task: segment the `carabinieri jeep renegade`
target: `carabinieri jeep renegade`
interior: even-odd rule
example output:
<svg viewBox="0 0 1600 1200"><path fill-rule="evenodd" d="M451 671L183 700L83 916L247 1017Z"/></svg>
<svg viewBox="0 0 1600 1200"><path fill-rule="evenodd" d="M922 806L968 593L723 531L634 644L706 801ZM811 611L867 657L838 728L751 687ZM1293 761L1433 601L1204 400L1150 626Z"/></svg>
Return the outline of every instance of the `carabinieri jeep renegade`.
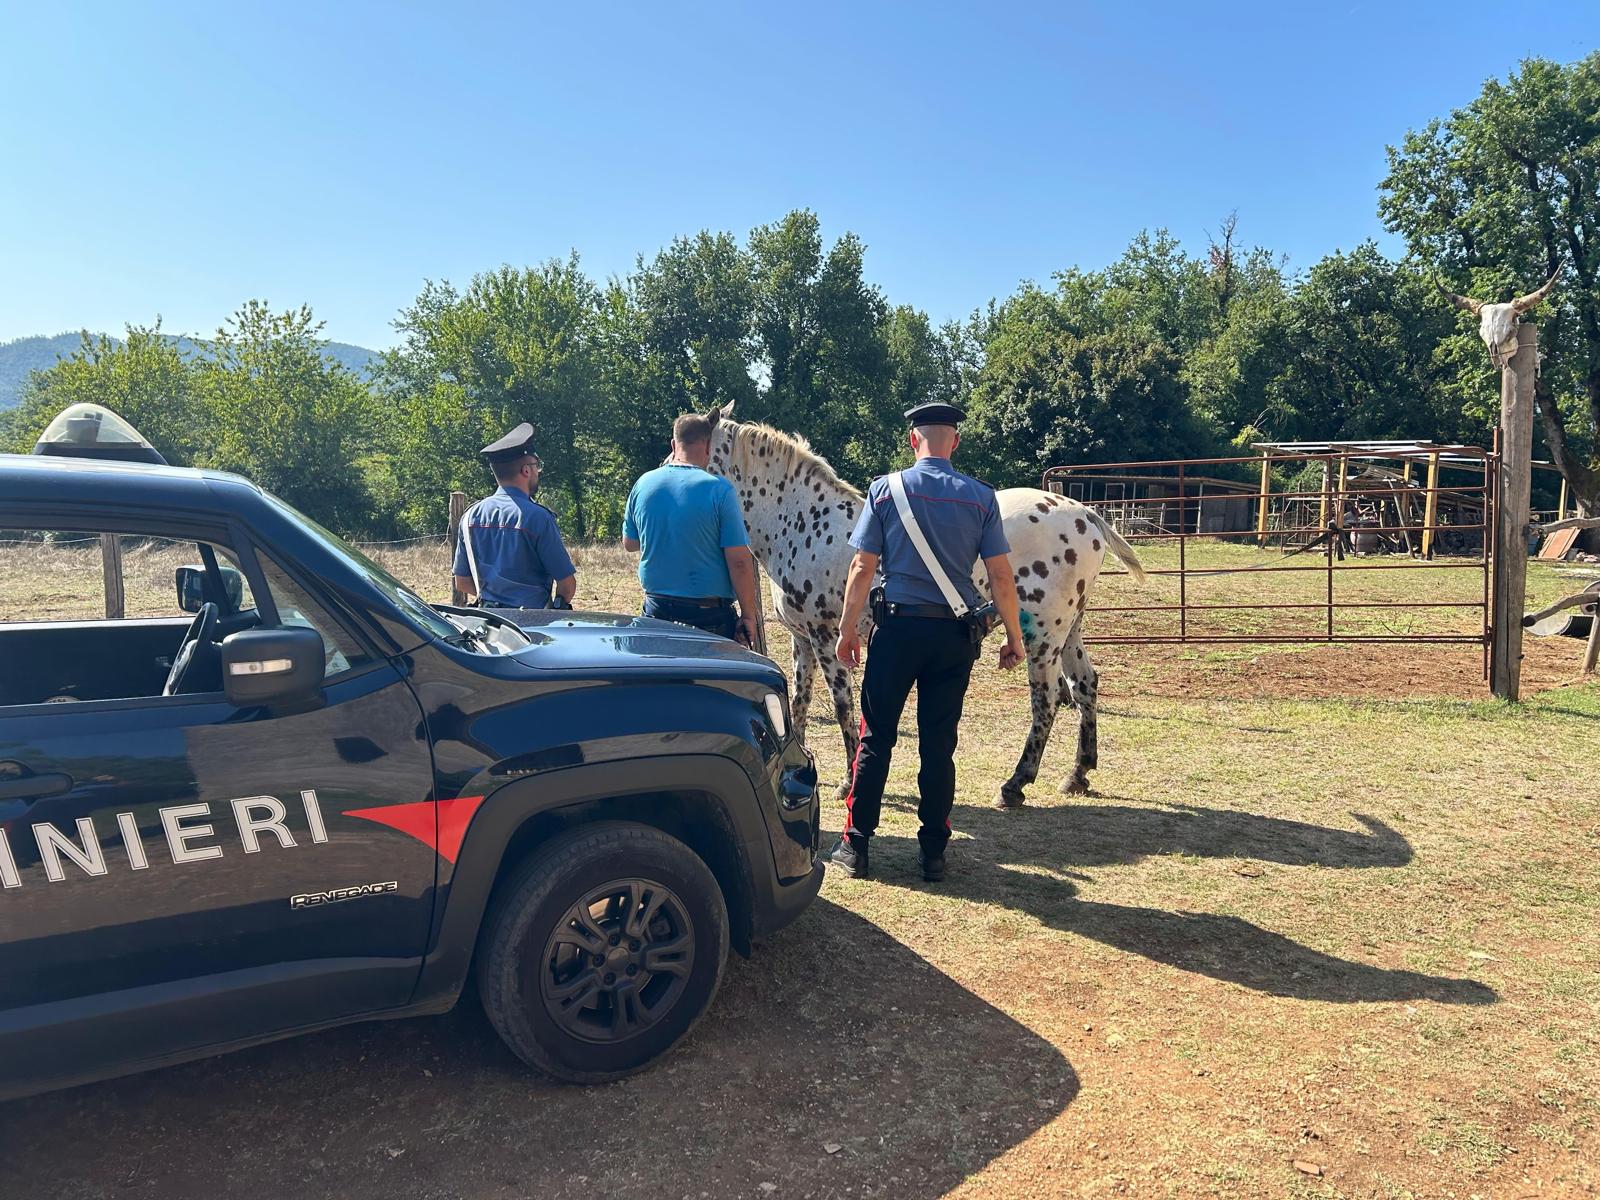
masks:
<svg viewBox="0 0 1600 1200"><path fill-rule="evenodd" d="M0 1099L161 1065L352 1021L447 1011L472 975L496 1030L524 1061L566 1081L601 1081L642 1068L684 1037L715 995L730 944L739 951L797 917L819 890L816 772L787 716L784 679L769 660L687 627L627 616L432 607L350 546L242 478L203 470L0 454L0 551L107 534L129 547L180 547L171 575L172 615L116 620L52 620L49 589L4 600L29 620L0 625Z"/></svg>

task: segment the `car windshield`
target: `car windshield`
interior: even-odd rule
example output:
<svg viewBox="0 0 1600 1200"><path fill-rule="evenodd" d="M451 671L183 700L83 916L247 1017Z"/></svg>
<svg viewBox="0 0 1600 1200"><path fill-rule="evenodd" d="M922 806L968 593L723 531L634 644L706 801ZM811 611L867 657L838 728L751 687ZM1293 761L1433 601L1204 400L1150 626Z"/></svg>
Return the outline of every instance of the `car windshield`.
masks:
<svg viewBox="0 0 1600 1200"><path fill-rule="evenodd" d="M458 630L431 606L360 551L335 534L276 497L264 492L265 499L285 515L291 518L315 536L329 550L362 574L369 582L386 596L426 633L441 638L457 636Z"/></svg>

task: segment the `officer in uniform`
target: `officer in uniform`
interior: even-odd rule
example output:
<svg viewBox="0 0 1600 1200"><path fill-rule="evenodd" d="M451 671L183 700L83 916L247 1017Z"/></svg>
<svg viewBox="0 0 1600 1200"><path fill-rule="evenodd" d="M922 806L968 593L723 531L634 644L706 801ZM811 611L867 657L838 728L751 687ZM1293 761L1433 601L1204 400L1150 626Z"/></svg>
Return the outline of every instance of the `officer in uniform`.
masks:
<svg viewBox="0 0 1600 1200"><path fill-rule="evenodd" d="M533 427L525 422L504 437L482 448L499 486L495 492L470 507L463 518L453 566L454 587L487 608L570 608L576 586L575 569L565 548L552 512L531 498L539 483L541 462L532 449Z"/></svg>
<svg viewBox="0 0 1600 1200"><path fill-rule="evenodd" d="M925 881L943 880L955 785L954 753L964 698L989 618L971 578L975 561L983 559L1006 640L998 664L1008 670L1023 661L1018 599L994 489L952 467L951 454L959 443L957 425L966 415L954 405L930 403L906 411L916 464L899 474L914 521L947 580L971 613L958 617L903 522L888 476L873 481L866 506L849 540L856 550L849 574L837 653L846 666L860 665L862 648L858 627L870 593L875 621L861 689L863 733L853 767L845 829L828 862L853 878L869 875L869 840L876 829L901 713L913 684L918 688L920 864ZM881 590L872 585L881 568Z"/></svg>

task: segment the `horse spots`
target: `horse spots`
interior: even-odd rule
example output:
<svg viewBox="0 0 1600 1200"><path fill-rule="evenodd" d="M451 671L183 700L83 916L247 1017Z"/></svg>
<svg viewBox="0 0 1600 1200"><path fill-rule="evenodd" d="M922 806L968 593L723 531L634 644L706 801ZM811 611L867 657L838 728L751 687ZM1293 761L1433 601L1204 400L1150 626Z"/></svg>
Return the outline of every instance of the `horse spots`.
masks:
<svg viewBox="0 0 1600 1200"><path fill-rule="evenodd" d="M1041 588L1036 588L1028 594L1027 599L1033 603L1039 603L1045 598L1046 592Z"/></svg>
<svg viewBox="0 0 1600 1200"><path fill-rule="evenodd" d="M1085 592L1086 586L1086 581L1080 577L1076 582L1076 589L1081 597Z"/></svg>
<svg viewBox="0 0 1600 1200"><path fill-rule="evenodd" d="M1040 501L1035 506L1041 514L1048 513L1049 509L1049 505L1042 501Z"/></svg>
<svg viewBox="0 0 1600 1200"><path fill-rule="evenodd" d="M1077 560L1077 555L1074 549L1069 547L1063 551L1062 557L1067 564L1075 564Z"/></svg>
<svg viewBox="0 0 1600 1200"><path fill-rule="evenodd" d="M1032 523L1036 523L1040 520L1038 516L1030 513L1028 516L1028 520Z"/></svg>
<svg viewBox="0 0 1600 1200"><path fill-rule="evenodd" d="M1018 577L1028 577L1030 573L1029 567L1025 566L1019 568L1017 572Z"/></svg>
<svg viewBox="0 0 1600 1200"><path fill-rule="evenodd" d="M1097 552L1101 550L1101 541L1097 538L1092 540L1093 549Z"/></svg>
<svg viewBox="0 0 1600 1200"><path fill-rule="evenodd" d="M1035 561L1032 565L1033 570L1039 577L1043 578L1048 576L1048 569L1042 561Z"/></svg>
<svg viewBox="0 0 1600 1200"><path fill-rule="evenodd" d="M1087 532L1087 523L1083 518L1079 517L1075 522L1076 528L1078 533L1083 534Z"/></svg>

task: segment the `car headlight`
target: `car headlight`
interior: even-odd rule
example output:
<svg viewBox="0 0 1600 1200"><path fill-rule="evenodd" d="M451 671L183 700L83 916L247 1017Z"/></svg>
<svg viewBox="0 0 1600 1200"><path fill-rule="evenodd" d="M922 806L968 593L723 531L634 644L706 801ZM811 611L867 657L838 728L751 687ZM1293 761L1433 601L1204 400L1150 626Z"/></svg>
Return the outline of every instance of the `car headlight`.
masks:
<svg viewBox="0 0 1600 1200"><path fill-rule="evenodd" d="M768 692L764 699L764 706L773 730L779 742L783 741L787 734L787 723L783 697L775 692Z"/></svg>

